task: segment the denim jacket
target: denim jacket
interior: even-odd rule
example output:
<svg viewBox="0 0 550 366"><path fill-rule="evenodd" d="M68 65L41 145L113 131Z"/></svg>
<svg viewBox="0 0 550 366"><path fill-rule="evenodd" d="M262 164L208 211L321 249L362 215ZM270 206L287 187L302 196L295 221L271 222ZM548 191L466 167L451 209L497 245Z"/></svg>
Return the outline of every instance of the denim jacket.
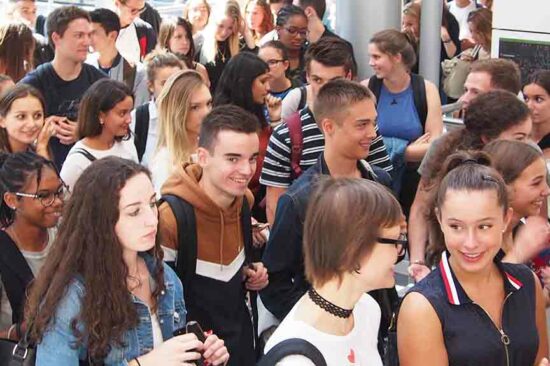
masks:
<svg viewBox="0 0 550 366"><path fill-rule="evenodd" d="M87 356L87 349L85 344L77 348L72 347L76 339L71 328L71 321L78 316L81 310L81 304L85 291L84 284L76 277L69 285L66 293L57 308L54 321L50 326L37 347L36 366L69 366L78 365L79 360L85 360ZM111 350L103 361L106 366L122 366L134 358L147 353L153 349L153 339L151 319L149 310L146 304L132 294L131 297L138 313L139 322L138 326L127 331L123 337L124 347L118 347L112 346ZM164 271L165 290L161 294L157 315L164 341L173 337L173 332L183 327L186 321L186 313L181 282L172 269L163 263ZM154 273L155 264L153 257L148 254L142 254L150 273ZM78 322L77 327L80 331L84 330L83 322Z"/></svg>

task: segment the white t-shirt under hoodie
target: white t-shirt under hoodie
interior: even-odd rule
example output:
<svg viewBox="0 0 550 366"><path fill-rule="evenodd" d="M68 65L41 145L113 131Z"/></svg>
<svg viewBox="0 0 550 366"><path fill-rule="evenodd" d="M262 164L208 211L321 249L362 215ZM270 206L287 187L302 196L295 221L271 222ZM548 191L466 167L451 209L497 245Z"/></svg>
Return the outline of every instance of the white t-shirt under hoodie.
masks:
<svg viewBox="0 0 550 366"><path fill-rule="evenodd" d="M63 165L61 170L60 175L64 182L68 185L71 190L79 177L82 173L92 162L83 154L77 151L84 149L89 152L95 159L99 159L110 156L114 156L138 162L137 154L133 139L132 139L115 142L111 148L106 150L100 150L94 149L86 145L80 140L71 148Z"/></svg>
<svg viewBox="0 0 550 366"><path fill-rule="evenodd" d="M370 295L364 294L360 299L353 310L354 326L350 333L344 336L331 335L320 331L305 322L295 319L296 308L304 301L305 294L285 318L266 344L265 349L265 354L277 344L287 339L294 338L301 338L313 344L322 354L328 365L349 366L382 366L382 361L377 348L377 340L381 314L379 306ZM291 355L278 362L276 366L315 366L312 361L301 355Z"/></svg>

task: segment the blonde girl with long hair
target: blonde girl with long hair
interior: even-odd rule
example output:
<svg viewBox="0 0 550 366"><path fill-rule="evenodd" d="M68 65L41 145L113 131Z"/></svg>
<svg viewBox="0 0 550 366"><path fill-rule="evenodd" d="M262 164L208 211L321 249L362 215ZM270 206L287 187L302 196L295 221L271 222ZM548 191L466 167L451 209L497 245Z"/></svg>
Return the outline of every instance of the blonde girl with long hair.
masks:
<svg viewBox="0 0 550 366"><path fill-rule="evenodd" d="M198 137L202 120L212 108L212 97L208 88L200 74L193 70L184 70L176 73L169 78L162 90L157 100L158 116L158 135L156 151L149 164L155 191L160 195L160 189L175 167L183 163L192 161L195 152L198 146Z"/></svg>
<svg viewBox="0 0 550 366"><path fill-rule="evenodd" d="M225 0L214 9L202 34L197 40L197 60L206 67L211 84L211 91L214 92L218 81L222 73L225 66L229 59L239 53L242 48L247 48L251 50L255 49L255 42L252 34L242 16L240 7L237 1L233 0ZM243 41L241 44L241 36Z"/></svg>

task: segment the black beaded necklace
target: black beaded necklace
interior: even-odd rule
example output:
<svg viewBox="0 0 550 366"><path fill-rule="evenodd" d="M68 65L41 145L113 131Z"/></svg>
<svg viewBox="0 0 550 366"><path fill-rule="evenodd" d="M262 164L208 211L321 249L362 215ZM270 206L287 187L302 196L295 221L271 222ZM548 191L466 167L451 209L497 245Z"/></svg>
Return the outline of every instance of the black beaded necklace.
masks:
<svg viewBox="0 0 550 366"><path fill-rule="evenodd" d="M318 293L317 293L313 287L311 287L308 292L310 299L318 306L329 313L335 316L342 318L349 318L354 310L352 309L345 309L338 306L332 303L324 298Z"/></svg>

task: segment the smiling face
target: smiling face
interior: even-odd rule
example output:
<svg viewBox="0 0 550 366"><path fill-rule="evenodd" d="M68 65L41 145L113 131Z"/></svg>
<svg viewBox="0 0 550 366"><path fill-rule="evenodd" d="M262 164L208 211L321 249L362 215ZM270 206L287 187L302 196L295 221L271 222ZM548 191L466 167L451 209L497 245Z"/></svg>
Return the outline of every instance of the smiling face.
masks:
<svg viewBox="0 0 550 366"><path fill-rule="evenodd" d="M333 117L340 119L337 121L326 119L320 123L326 138L325 145L342 156L350 160L357 160L364 159L368 156L370 149L370 145L376 136L375 123L377 116L376 108L374 103L371 99L366 99L348 106L345 112L340 113L340 117Z"/></svg>
<svg viewBox="0 0 550 366"><path fill-rule="evenodd" d="M265 99L268 94L269 90L269 84L270 76L268 72L267 72L255 78L252 84L252 96L254 103L259 104L265 104Z"/></svg>
<svg viewBox="0 0 550 366"><path fill-rule="evenodd" d="M9 206L15 208L15 220L21 220L30 225L42 228L50 228L56 226L62 214L64 193L57 195L50 206L46 207L41 203L40 199L27 197L17 197L12 193L6 193L4 199ZM64 185L56 173L49 167L43 167L41 174L40 184L37 187L37 178L36 174L31 174L28 178L26 184L20 189L20 193L36 194L42 197L46 197L45 200L49 200L48 197L57 192L64 192Z"/></svg>
<svg viewBox="0 0 550 366"><path fill-rule="evenodd" d="M59 55L65 59L75 62L83 62L86 60L91 42L90 37L92 30L92 24L86 19L81 18L71 21L62 36L54 32L52 35L52 39L55 45L55 50L56 56Z"/></svg>
<svg viewBox="0 0 550 366"><path fill-rule="evenodd" d="M370 43L368 47L368 51L370 56L369 64L375 73L378 78L385 78L393 72L398 61L398 56L394 56L384 53L380 50L376 44Z"/></svg>
<svg viewBox="0 0 550 366"><path fill-rule="evenodd" d="M398 254L398 250L395 245L388 244L376 243L370 252L360 262L359 274L356 274L361 282L364 289L368 290L393 287L395 284L394 269ZM379 237L390 239L398 239L402 230L399 225L380 229Z"/></svg>
<svg viewBox="0 0 550 366"><path fill-rule="evenodd" d="M523 170L523 171L508 187L510 194L510 204L518 218L539 215L540 211L550 192L546 179L547 173L546 165L544 159L540 158L535 161Z"/></svg>
<svg viewBox="0 0 550 366"><path fill-rule="evenodd" d="M34 96L28 95L25 97L16 99L12 104L10 109L5 117L0 117L0 126L6 130L11 147L18 150L22 148L23 150L36 140L44 123L44 114L41 102Z"/></svg>
<svg viewBox="0 0 550 366"><path fill-rule="evenodd" d="M523 92L524 97L527 105L531 113L533 124L539 125L545 123L550 123L550 96L546 90L539 85L535 84L529 84L524 87Z"/></svg>
<svg viewBox="0 0 550 366"><path fill-rule="evenodd" d="M240 196L244 195L248 185L256 170L257 158L259 151L259 139L256 133L249 134L226 130L222 130L217 135L211 151L202 147L198 148L198 155L199 163L203 169L204 173L201 179L208 180L207 184L215 189L218 195L226 198L230 201Z"/></svg>
<svg viewBox="0 0 550 366"><path fill-rule="evenodd" d="M233 18L228 15L220 20L217 24L215 35L216 41L221 42L227 40L233 33L238 31L238 26Z"/></svg>
<svg viewBox="0 0 550 366"><path fill-rule="evenodd" d="M158 219L158 215L156 203L156 195L150 179L143 173L139 173L128 180L124 186L120 191L119 210L119 217L115 227L115 232L122 247L124 252L142 252L150 250L154 247L156 238Z"/></svg>
<svg viewBox="0 0 550 366"><path fill-rule="evenodd" d="M129 132L129 128L131 121L131 111L133 108L133 98L127 95L123 100L115 105L112 109L107 112L100 112L100 121L103 121L102 134L106 134L114 138L127 136Z"/></svg>
<svg viewBox="0 0 550 366"><path fill-rule="evenodd" d="M498 201L497 192L489 189L473 191L448 189L443 204L437 212L437 216L444 236L446 248L451 254L450 261L454 269L470 273L480 273L492 265L493 259L501 248L503 235L511 219L511 211L505 211ZM475 201L475 205L466 203Z"/></svg>
<svg viewBox="0 0 550 366"><path fill-rule="evenodd" d="M14 7L14 11L13 15L15 19L23 22L29 26L30 28L34 28L36 22L37 16L37 10L36 6L35 1L27 0L20 0L15 2Z"/></svg>
<svg viewBox="0 0 550 366"><path fill-rule="evenodd" d="M191 43L191 40L184 27L180 26L176 26L174 31L168 42L168 45L170 52L186 56L189 52Z"/></svg>

